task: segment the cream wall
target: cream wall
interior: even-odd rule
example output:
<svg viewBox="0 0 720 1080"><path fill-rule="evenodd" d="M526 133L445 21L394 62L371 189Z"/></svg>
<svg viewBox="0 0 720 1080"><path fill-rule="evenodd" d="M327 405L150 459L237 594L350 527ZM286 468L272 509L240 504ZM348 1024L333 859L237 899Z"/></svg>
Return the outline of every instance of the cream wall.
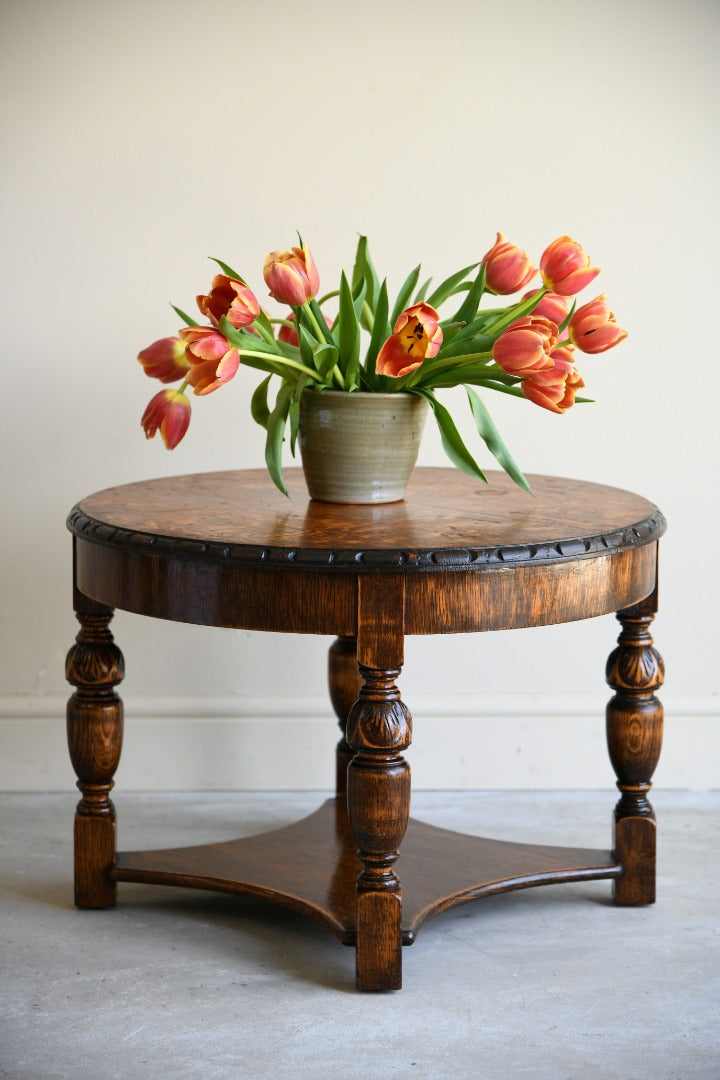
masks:
<svg viewBox="0 0 720 1080"><path fill-rule="evenodd" d="M567 231L605 268L599 282L631 336L622 348L581 365L594 403L559 418L509 399L488 403L522 467L636 489L658 503L670 522L662 553L662 609L655 635L668 664L666 749L656 780L668 786L715 786L718 780L717 573L717 384L713 377L718 279L717 4L709 2L471 2L237 2L221 6L154 0L6 0L0 9L4 340L0 717L0 788L68 787L72 780L63 745L64 656L76 629L70 606L70 540L62 524L75 500L100 487L162 474L263 464L262 437L249 418L250 372L196 407L190 434L173 454L143 439L138 420L153 389L134 359L139 348L177 328L168 300L189 308L212 274L211 253L237 265L261 293L264 252L291 244L297 227L311 245L328 288L352 256L357 231L369 234L376 262L396 286L416 261L440 276L483 255L499 228L536 258L549 240ZM119 613L113 627L128 664L126 748L119 778L124 787L329 787L336 730L324 702L325 641L174 626ZM600 786L612 783L603 747L604 661L618 630L612 617L583 624L510 634L409 640L401 687L417 721L412 763L419 786ZM428 429L420 462L443 464L438 438Z"/></svg>

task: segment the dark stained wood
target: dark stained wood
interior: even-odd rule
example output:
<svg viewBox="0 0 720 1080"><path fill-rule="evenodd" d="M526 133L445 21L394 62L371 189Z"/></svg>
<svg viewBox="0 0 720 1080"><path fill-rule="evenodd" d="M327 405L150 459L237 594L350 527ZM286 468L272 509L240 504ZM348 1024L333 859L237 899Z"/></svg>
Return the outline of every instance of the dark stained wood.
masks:
<svg viewBox="0 0 720 1080"><path fill-rule="evenodd" d="M348 767L347 809L362 866L357 882L356 986L361 990L396 990L402 987L401 949L402 941L402 889L394 867L407 826L410 808L410 768L402 753L411 743L412 720L395 683L403 664L405 576L364 574L358 577L358 668L363 681L358 698L348 714L346 739L355 754Z"/></svg>
<svg viewBox="0 0 720 1080"><path fill-rule="evenodd" d="M630 493L598 485L534 476L535 496L514 488L503 474L493 474L489 488L454 470L418 469L405 502L381 506L339 506L308 501L298 489L298 477L291 475L292 501L278 494L263 472L205 474L132 484L85 498L70 516L69 526L77 538L77 584L84 594L116 608L173 620L227 627L350 636L357 634L356 576L362 572L412 574L414 587L407 594L404 630L406 634L469 632L545 624L592 617L628 607L644 597L655 585L655 540L664 530L664 518L651 503Z"/></svg>
<svg viewBox="0 0 720 1080"><path fill-rule="evenodd" d="M110 489L82 500L68 518L75 551L75 606L82 628L68 656L67 676L76 689L68 705L68 742L82 797L76 816L76 902L83 907L110 906L118 881L155 881L263 897L318 919L356 948L356 984L367 991L400 988L402 943L410 943L424 922L452 906L493 892L561 881L610 878L617 904L646 904L654 900L655 820L647 795L660 749L663 711L653 692L662 683L662 663L648 631L656 608L657 546L666 524L657 507L630 492L577 481L533 476L534 496L521 492L502 474L492 474L489 488L453 470L418 469L405 502L380 506L342 506L309 502L297 472L289 472L290 500L283 499L260 470L169 478ZM123 705L114 689L123 677L123 660L108 627L114 608L191 623L262 630L333 635L328 671L332 705L347 733L337 746L337 799L308 820L276 833L193 849L115 855L115 813L109 796L120 753ZM615 694L607 709L608 746L621 795L615 810L614 853L511 844L471 838L411 822L409 830L410 770L402 754L411 741L412 720L397 686L405 635L485 631L585 619L615 611L624 627L606 670Z"/></svg>
<svg viewBox="0 0 720 1080"><path fill-rule="evenodd" d="M81 628L66 658L66 679L77 688L67 703L67 734L70 757L78 779L77 785L83 795L76 809L74 835L75 857L75 904L82 908L100 908L114 906L117 888L108 875L115 858L115 809L109 797L120 756L123 727L123 708L121 700L114 689L124 676L124 661L109 629L113 611L84 597L75 590L75 609Z"/></svg>
<svg viewBox="0 0 720 1080"><path fill-rule="evenodd" d="M632 493L602 485L551 477L531 476L533 495L519 490L503 472L490 472L487 486L454 469L415 469L405 501L378 506L343 506L308 500L300 470L286 470L290 500L281 495L268 480L264 469L163 478L112 488L83 499L70 516L70 527L77 535L142 552L152 548L157 554L184 553L196 561L313 567L327 570L445 570L477 565L515 565L525 562L560 561L648 542L664 530L663 517L652 503Z"/></svg>
<svg viewBox="0 0 720 1080"><path fill-rule="evenodd" d="M607 707L606 722L609 755L617 776L621 797L615 809L615 851L623 866L623 874L614 884L614 901L622 905L643 905L655 902L656 823L653 809L647 797L662 745L663 707L653 692L663 684L664 666L661 656L654 647L650 627L657 609L657 596L655 592L640 603L617 614L623 628L618 640L618 646L609 657L606 670L607 681L616 692Z"/></svg>
<svg viewBox="0 0 720 1080"><path fill-rule="evenodd" d="M345 799L347 788L347 768L354 754L345 737L347 720L350 709L358 698L362 682L358 669L357 654L357 639L353 636L337 637L330 647L328 657L328 686L330 699L342 732L342 736L337 745L336 756L336 795Z"/></svg>
<svg viewBox="0 0 720 1080"><path fill-rule="evenodd" d="M120 853L111 874L114 880L192 887L266 900L309 917L328 927L345 945L357 944L356 881L362 867L342 800L329 799L310 816L288 827L246 838L206 845L153 851ZM398 865L402 875L402 944L411 945L426 922L461 904L490 895L538 885L617 878L622 868L610 851L523 844L465 835L433 826L410 818Z"/></svg>

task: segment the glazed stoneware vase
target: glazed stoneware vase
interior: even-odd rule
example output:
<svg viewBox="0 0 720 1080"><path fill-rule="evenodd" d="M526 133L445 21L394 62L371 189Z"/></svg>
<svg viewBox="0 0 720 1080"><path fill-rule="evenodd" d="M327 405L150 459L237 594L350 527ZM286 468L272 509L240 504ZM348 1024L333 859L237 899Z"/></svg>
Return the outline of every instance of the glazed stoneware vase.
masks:
<svg viewBox="0 0 720 1080"><path fill-rule="evenodd" d="M407 393L381 394L375 393L328 391L321 393L306 390L300 401L299 443L306 482L311 499L336 503L373 504L396 502L404 498L409 477L416 462L428 406L423 398Z"/></svg>

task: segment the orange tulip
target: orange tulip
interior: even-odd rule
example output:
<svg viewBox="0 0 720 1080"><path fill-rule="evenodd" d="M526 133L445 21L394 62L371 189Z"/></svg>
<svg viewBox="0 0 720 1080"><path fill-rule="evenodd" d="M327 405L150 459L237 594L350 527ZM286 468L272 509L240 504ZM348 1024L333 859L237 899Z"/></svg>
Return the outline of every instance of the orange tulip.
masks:
<svg viewBox="0 0 720 1080"><path fill-rule="evenodd" d="M531 313L534 316L546 318L555 323L559 326L566 318L569 310L569 304L565 297L548 291L541 299ZM523 299L527 299L541 291L540 289L531 290L524 294Z"/></svg>
<svg viewBox="0 0 720 1080"><path fill-rule="evenodd" d="M439 313L428 304L418 303L403 311L396 321L393 334L383 344L376 361L376 373L395 378L399 378L417 369L425 359L430 359L436 355L442 344L443 334L439 324Z"/></svg>
<svg viewBox="0 0 720 1080"><path fill-rule="evenodd" d="M537 271L524 251L505 240L504 234L498 231L496 243L481 260L486 265L486 287L495 294L506 295L516 292L528 284Z"/></svg>
<svg viewBox="0 0 720 1080"><path fill-rule="evenodd" d="M506 373L520 377L527 377L538 371L553 367L552 354L558 343L557 324L545 318L531 315L516 320L498 338L493 345L492 354L495 361Z"/></svg>
<svg viewBox="0 0 720 1080"><path fill-rule="evenodd" d="M159 391L151 400L140 421L147 439L153 438L158 430L167 449L174 449L183 438L189 426L191 410L190 402L183 392L169 389Z"/></svg>
<svg viewBox="0 0 720 1080"><path fill-rule="evenodd" d="M224 336L213 327L190 327L181 330L180 335L186 344L186 355L190 365L186 375L187 382L193 386L195 395L204 395L213 391L235 376L240 360L238 350L230 345Z"/></svg>
<svg viewBox="0 0 720 1080"><path fill-rule="evenodd" d="M602 294L575 311L569 325L569 335L573 343L584 352L592 354L603 352L613 347L628 336L627 332L617 325L614 314L609 309L606 296Z"/></svg>
<svg viewBox="0 0 720 1080"><path fill-rule="evenodd" d="M272 250L265 258L263 270L264 279L270 291L270 295L279 302L292 306L300 306L317 295L319 287L319 275L313 258L307 246L303 244L301 248L293 247L291 251Z"/></svg>
<svg viewBox="0 0 720 1080"><path fill-rule="evenodd" d="M217 327L223 315L236 328L250 325L257 317L260 311L259 302L251 290L241 282L224 274L218 274L213 279L210 294L197 296L197 303L201 312Z"/></svg>
<svg viewBox="0 0 720 1080"><path fill-rule="evenodd" d="M185 345L178 337L167 337L158 340L140 352L138 358L148 376L159 379L162 383L169 383L177 381L185 376L189 363L185 356Z"/></svg>
<svg viewBox="0 0 720 1080"><path fill-rule="evenodd" d="M577 390L584 386L584 382L572 364L557 361L552 368L535 372L521 384L522 392L529 401L558 414L566 412L574 403Z"/></svg>
<svg viewBox="0 0 720 1080"><path fill-rule="evenodd" d="M589 257L583 251L582 247L568 236L561 236L550 244L544 251L540 261L540 268L544 284L549 289L563 296L574 295L586 287L600 273L600 268L591 266Z"/></svg>

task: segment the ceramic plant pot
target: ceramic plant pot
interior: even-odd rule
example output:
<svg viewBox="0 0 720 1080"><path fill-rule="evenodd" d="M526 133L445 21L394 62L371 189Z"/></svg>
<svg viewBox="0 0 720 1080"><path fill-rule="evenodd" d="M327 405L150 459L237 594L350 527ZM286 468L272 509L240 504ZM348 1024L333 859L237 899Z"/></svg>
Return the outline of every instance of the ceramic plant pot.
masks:
<svg viewBox="0 0 720 1080"><path fill-rule="evenodd" d="M373 504L394 502L404 499L408 480L417 458L428 405L422 397L402 392L390 394L330 391L323 392L305 391L300 402L299 444L308 491L312 498L323 502Z"/></svg>

